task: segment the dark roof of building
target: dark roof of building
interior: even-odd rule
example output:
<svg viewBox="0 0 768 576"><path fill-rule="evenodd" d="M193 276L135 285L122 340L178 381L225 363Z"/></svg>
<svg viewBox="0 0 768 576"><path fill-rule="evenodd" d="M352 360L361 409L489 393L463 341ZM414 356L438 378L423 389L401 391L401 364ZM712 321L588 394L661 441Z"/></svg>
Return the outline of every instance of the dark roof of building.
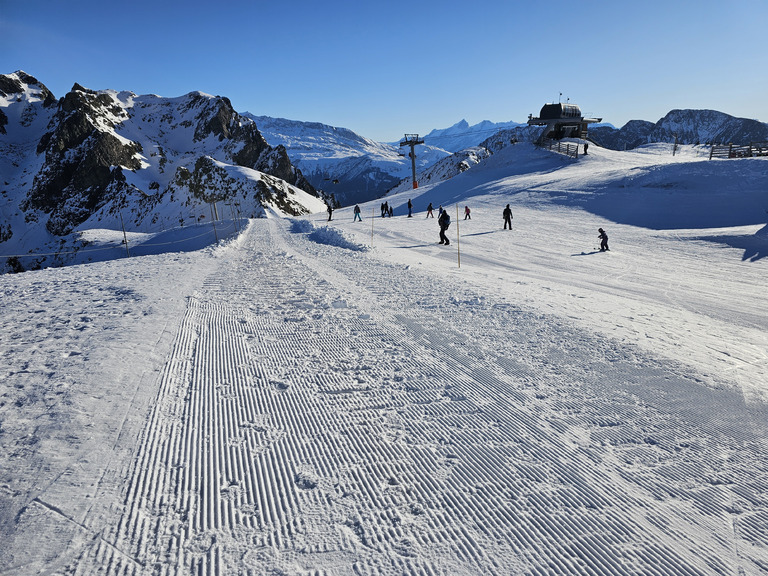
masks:
<svg viewBox="0 0 768 576"><path fill-rule="evenodd" d="M582 114L578 106L573 104L557 103L559 104L546 104L541 108L540 117L543 120L551 120L563 118L581 118Z"/></svg>

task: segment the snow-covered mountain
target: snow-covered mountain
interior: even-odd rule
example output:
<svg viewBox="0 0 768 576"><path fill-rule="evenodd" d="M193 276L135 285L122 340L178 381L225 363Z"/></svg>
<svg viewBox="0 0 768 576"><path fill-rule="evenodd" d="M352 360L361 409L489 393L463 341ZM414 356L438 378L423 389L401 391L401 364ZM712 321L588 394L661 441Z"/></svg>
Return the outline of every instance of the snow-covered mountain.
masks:
<svg viewBox="0 0 768 576"><path fill-rule="evenodd" d="M402 180L410 177L412 169L407 147L400 147L398 143L379 143L359 135L350 130L315 122L304 122L244 113L246 117L254 120L259 130L270 145L285 147L294 164L299 168L313 186L333 195L339 204L347 205L379 198ZM450 152L435 146L425 145L416 147L416 164L419 171L448 156Z"/></svg>
<svg viewBox="0 0 768 576"><path fill-rule="evenodd" d="M501 131L510 130L521 127L527 127L527 125L514 122L507 122L495 123L487 120L471 126L463 119L447 129L434 129L424 137L425 144L437 147L453 153L480 145L484 141Z"/></svg>
<svg viewBox="0 0 768 576"><path fill-rule="evenodd" d="M671 111L656 123L640 120L632 120L619 129L603 125L589 128L590 138L601 146L616 150L632 149L644 144L659 142L674 142L676 136L680 144L728 143L743 144L768 141L768 124L752 119L739 118L713 110L676 110Z"/></svg>
<svg viewBox="0 0 768 576"><path fill-rule="evenodd" d="M195 92L174 99L108 90L92 91L77 84L59 101L40 81L22 71L0 76L0 246L0 267L20 270L74 261L77 251L89 243L80 232L97 228L125 229L129 232L155 233L228 214L255 217L271 213L297 215L325 210L315 189L292 164L284 147L270 147L251 120L236 113L227 98Z"/></svg>

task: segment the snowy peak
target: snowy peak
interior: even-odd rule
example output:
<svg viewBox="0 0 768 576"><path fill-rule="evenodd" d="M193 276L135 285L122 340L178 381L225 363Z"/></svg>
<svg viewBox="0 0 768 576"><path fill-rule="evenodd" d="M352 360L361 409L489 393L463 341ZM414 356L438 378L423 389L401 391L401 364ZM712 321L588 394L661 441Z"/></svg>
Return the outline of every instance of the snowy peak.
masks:
<svg viewBox="0 0 768 576"><path fill-rule="evenodd" d="M525 125L515 122L506 122L496 123L485 120L470 127L467 121L463 120L446 129L433 130L423 138L426 144L452 152L456 152L477 146L482 142L500 131L516 128Z"/></svg>
<svg viewBox="0 0 768 576"><path fill-rule="evenodd" d="M18 71L14 73L6 75L0 75L0 98L10 99L14 97L18 100L23 98L30 102L37 101L41 102L46 106L51 106L56 103L56 99L47 87L32 76L22 71Z"/></svg>
<svg viewBox="0 0 768 576"><path fill-rule="evenodd" d="M261 135L253 121L235 112L228 98L194 92L175 98L85 88L77 83L59 102L39 81L21 71L0 77L0 170L2 181L0 245L4 254L41 253L62 252L62 242L74 253L79 247L79 231L93 227L118 228L121 214L129 231L156 232L209 217L208 202L237 202L245 216L263 216L270 213L295 215L325 210L314 188L291 162L284 146L271 147ZM50 256L34 259L25 257L26 264L11 266L15 270L51 264Z"/></svg>

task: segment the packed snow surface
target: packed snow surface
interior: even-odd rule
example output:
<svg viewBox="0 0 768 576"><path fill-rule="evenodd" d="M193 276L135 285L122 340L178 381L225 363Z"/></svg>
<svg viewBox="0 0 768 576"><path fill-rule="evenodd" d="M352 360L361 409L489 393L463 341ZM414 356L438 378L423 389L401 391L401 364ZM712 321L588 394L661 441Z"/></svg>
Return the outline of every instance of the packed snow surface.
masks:
<svg viewBox="0 0 768 576"><path fill-rule="evenodd" d="M768 575L768 323L765 159L708 161L693 147L674 155L663 145L622 153L596 149L576 161L517 144L448 181L391 196L395 217L380 218L379 201L362 206L364 222L353 222L351 207L302 219L257 219L213 247L127 257L115 248L113 260L0 277L0 574L7 575L367 574ZM427 202L449 209L451 246L438 245L437 219L424 218ZM607 230L611 251L597 252L597 228ZM502 230L501 210L511 204L514 229ZM114 234L94 230L91 240L115 243ZM414 218L405 216L408 197L416 204Z"/></svg>

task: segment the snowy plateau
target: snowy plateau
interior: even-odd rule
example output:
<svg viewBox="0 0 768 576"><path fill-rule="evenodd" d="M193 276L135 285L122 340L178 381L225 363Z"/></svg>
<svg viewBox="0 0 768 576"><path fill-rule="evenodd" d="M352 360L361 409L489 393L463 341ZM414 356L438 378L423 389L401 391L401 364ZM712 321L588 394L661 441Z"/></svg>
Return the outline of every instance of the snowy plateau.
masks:
<svg viewBox="0 0 768 576"><path fill-rule="evenodd" d="M388 195L395 216L381 219L378 200L362 205L363 222L354 222L351 208L301 217L248 219L205 248L167 232L166 244L128 258L119 242L98 262L0 276L0 575L117 575L666 575L768 575L768 235L768 158L708 160L706 147L657 144L619 152L594 146L575 160L521 142L504 148L453 178ZM437 219L424 217L427 203L444 206L452 217L449 246L438 245ZM513 209L513 230L503 230L501 212L506 203ZM597 228L608 231L610 252L598 252ZM114 231L93 229L93 242L107 242ZM416 212L408 219L405 203L411 198Z"/></svg>

